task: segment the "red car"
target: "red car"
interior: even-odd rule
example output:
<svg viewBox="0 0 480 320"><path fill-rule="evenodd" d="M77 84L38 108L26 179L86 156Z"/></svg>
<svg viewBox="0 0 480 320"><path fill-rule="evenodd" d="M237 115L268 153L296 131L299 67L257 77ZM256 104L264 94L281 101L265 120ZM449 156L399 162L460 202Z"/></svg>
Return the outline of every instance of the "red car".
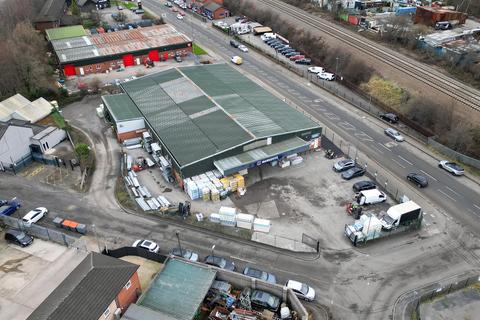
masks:
<svg viewBox="0 0 480 320"><path fill-rule="evenodd" d="M291 61L295 61L300 59L304 59L306 57L303 55L295 55L297 56L293 56L289 58Z"/></svg>

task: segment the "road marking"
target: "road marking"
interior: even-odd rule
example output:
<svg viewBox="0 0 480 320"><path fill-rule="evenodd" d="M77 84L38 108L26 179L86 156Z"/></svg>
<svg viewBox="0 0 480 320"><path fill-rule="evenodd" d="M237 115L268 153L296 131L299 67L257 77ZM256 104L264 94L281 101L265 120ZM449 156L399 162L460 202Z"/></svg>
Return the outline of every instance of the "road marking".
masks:
<svg viewBox="0 0 480 320"><path fill-rule="evenodd" d="M238 257L234 256L230 256L230 258L246 262L251 264L255 264L255 262L248 260Z"/></svg>
<svg viewBox="0 0 480 320"><path fill-rule="evenodd" d="M478 216L480 216L480 214L468 208L466 209L475 215ZM474 206L476 206L475 204Z"/></svg>
<svg viewBox="0 0 480 320"><path fill-rule="evenodd" d="M406 167L401 164L401 163L394 159L391 160L393 161L399 165L401 167L405 169Z"/></svg>
<svg viewBox="0 0 480 320"><path fill-rule="evenodd" d="M339 119L338 115L331 113L327 112L323 114L329 118L329 119L334 120L340 120L340 117Z"/></svg>
<svg viewBox="0 0 480 320"><path fill-rule="evenodd" d="M454 191L454 190L447 186L444 187L447 189L458 196L460 197L462 196L458 193Z"/></svg>
<svg viewBox="0 0 480 320"><path fill-rule="evenodd" d="M402 157L403 156L398 155L398 157L406 162L411 165L412 165L414 164Z"/></svg>
<svg viewBox="0 0 480 320"><path fill-rule="evenodd" d="M426 172L422 170L420 170L421 172L428 176L435 181L439 182L438 181L438 180Z"/></svg>
<svg viewBox="0 0 480 320"><path fill-rule="evenodd" d="M480 209L480 206L479 206L475 204L472 204L478 209Z"/></svg>
<svg viewBox="0 0 480 320"><path fill-rule="evenodd" d="M430 214L431 217L435 218L435 215L434 214Z"/></svg>
<svg viewBox="0 0 480 320"><path fill-rule="evenodd" d="M378 143L379 145L388 151L392 151L390 149L381 143Z"/></svg>
<svg viewBox="0 0 480 320"><path fill-rule="evenodd" d="M340 122L339 125L343 127L346 130L350 130L354 131L356 130L355 126L354 126L348 122L346 121L342 121L344 122Z"/></svg>
<svg viewBox="0 0 480 320"><path fill-rule="evenodd" d="M456 202L456 199L455 199L440 189L437 189L438 191L446 196L452 200Z"/></svg>
<svg viewBox="0 0 480 320"><path fill-rule="evenodd" d="M360 140L365 141L373 142L374 140L373 138L366 134L362 132L358 133L354 133L354 137L355 136L360 139Z"/></svg>
<svg viewBox="0 0 480 320"><path fill-rule="evenodd" d="M378 152L383 154L383 151L378 148L374 145L372 145L373 148L378 151Z"/></svg>

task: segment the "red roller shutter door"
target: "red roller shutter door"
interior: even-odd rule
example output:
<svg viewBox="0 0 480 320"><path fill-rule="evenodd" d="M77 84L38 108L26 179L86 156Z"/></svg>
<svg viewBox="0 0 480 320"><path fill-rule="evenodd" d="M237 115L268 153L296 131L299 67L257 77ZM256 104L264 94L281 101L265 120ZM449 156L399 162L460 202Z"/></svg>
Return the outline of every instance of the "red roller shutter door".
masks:
<svg viewBox="0 0 480 320"><path fill-rule="evenodd" d="M151 61L157 61L161 60L159 58L159 54L157 50L153 50L149 52L148 56Z"/></svg>
<svg viewBox="0 0 480 320"><path fill-rule="evenodd" d="M128 54L130 55L124 55L123 58L123 62L125 67L129 66L133 66L134 64L134 55L132 54Z"/></svg>
<svg viewBox="0 0 480 320"><path fill-rule="evenodd" d="M76 75L75 67L72 65L65 65L64 68L64 75L67 76L71 76Z"/></svg>
<svg viewBox="0 0 480 320"><path fill-rule="evenodd" d="M169 56L168 52L164 52L163 55L163 57L164 61L168 60Z"/></svg>

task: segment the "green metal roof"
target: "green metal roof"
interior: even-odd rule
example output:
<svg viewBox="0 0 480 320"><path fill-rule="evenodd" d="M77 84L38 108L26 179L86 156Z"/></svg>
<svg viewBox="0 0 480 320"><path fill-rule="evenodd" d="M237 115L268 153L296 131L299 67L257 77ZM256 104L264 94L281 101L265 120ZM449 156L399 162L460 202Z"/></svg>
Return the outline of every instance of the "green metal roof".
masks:
<svg viewBox="0 0 480 320"><path fill-rule="evenodd" d="M309 146L309 142L297 137L289 139L261 147L242 153L238 155L219 160L214 162L215 167L224 175L228 175L239 171L249 166L250 164L259 162L269 162L278 159L271 159L280 154L286 155L308 150Z"/></svg>
<svg viewBox="0 0 480 320"><path fill-rule="evenodd" d="M75 25L77 26L69 26L49 29L45 30L47 37L49 41L62 39L86 36L87 34L84 28L80 25Z"/></svg>
<svg viewBox="0 0 480 320"><path fill-rule="evenodd" d="M163 269L155 278L147 292L142 296L137 304L167 315L179 320L189 320L193 319L201 303L206 295L216 276L216 271L212 269L198 265L185 262L180 260L173 259L168 261Z"/></svg>
<svg viewBox="0 0 480 320"><path fill-rule="evenodd" d="M134 119L142 118L142 114L141 114L136 106L130 98L125 94L117 94L115 95L102 96L102 99L105 105L116 122L129 120Z"/></svg>

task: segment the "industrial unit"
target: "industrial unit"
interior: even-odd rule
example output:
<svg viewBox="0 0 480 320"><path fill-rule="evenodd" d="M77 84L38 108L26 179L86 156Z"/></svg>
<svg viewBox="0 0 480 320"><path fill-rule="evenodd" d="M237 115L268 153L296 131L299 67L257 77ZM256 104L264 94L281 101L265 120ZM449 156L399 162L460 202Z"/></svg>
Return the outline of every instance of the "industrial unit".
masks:
<svg viewBox="0 0 480 320"><path fill-rule="evenodd" d="M155 141L160 142L162 155L171 163L174 177L181 185L183 179L215 169L226 175L280 160L284 158L319 146L320 126L228 65L224 64L216 64L174 68L121 84L122 94L102 97L105 105L105 117L112 120L114 128L118 128L118 119L125 119L121 106L131 109L135 106L137 110L144 118L146 127ZM129 111L131 121L139 115L133 111ZM134 131L141 132L139 127L132 127Z"/></svg>
<svg viewBox="0 0 480 320"><path fill-rule="evenodd" d="M144 64L147 60L154 61L166 60L177 55L185 55L192 51L192 44L190 39L171 26L166 24L135 29L89 35L84 35L76 29L70 28L67 33L73 33L73 37L63 37L64 32L60 28L53 32L47 29L47 34L54 34L50 42L56 54L59 65L65 76L82 75L107 72L123 67Z"/></svg>

